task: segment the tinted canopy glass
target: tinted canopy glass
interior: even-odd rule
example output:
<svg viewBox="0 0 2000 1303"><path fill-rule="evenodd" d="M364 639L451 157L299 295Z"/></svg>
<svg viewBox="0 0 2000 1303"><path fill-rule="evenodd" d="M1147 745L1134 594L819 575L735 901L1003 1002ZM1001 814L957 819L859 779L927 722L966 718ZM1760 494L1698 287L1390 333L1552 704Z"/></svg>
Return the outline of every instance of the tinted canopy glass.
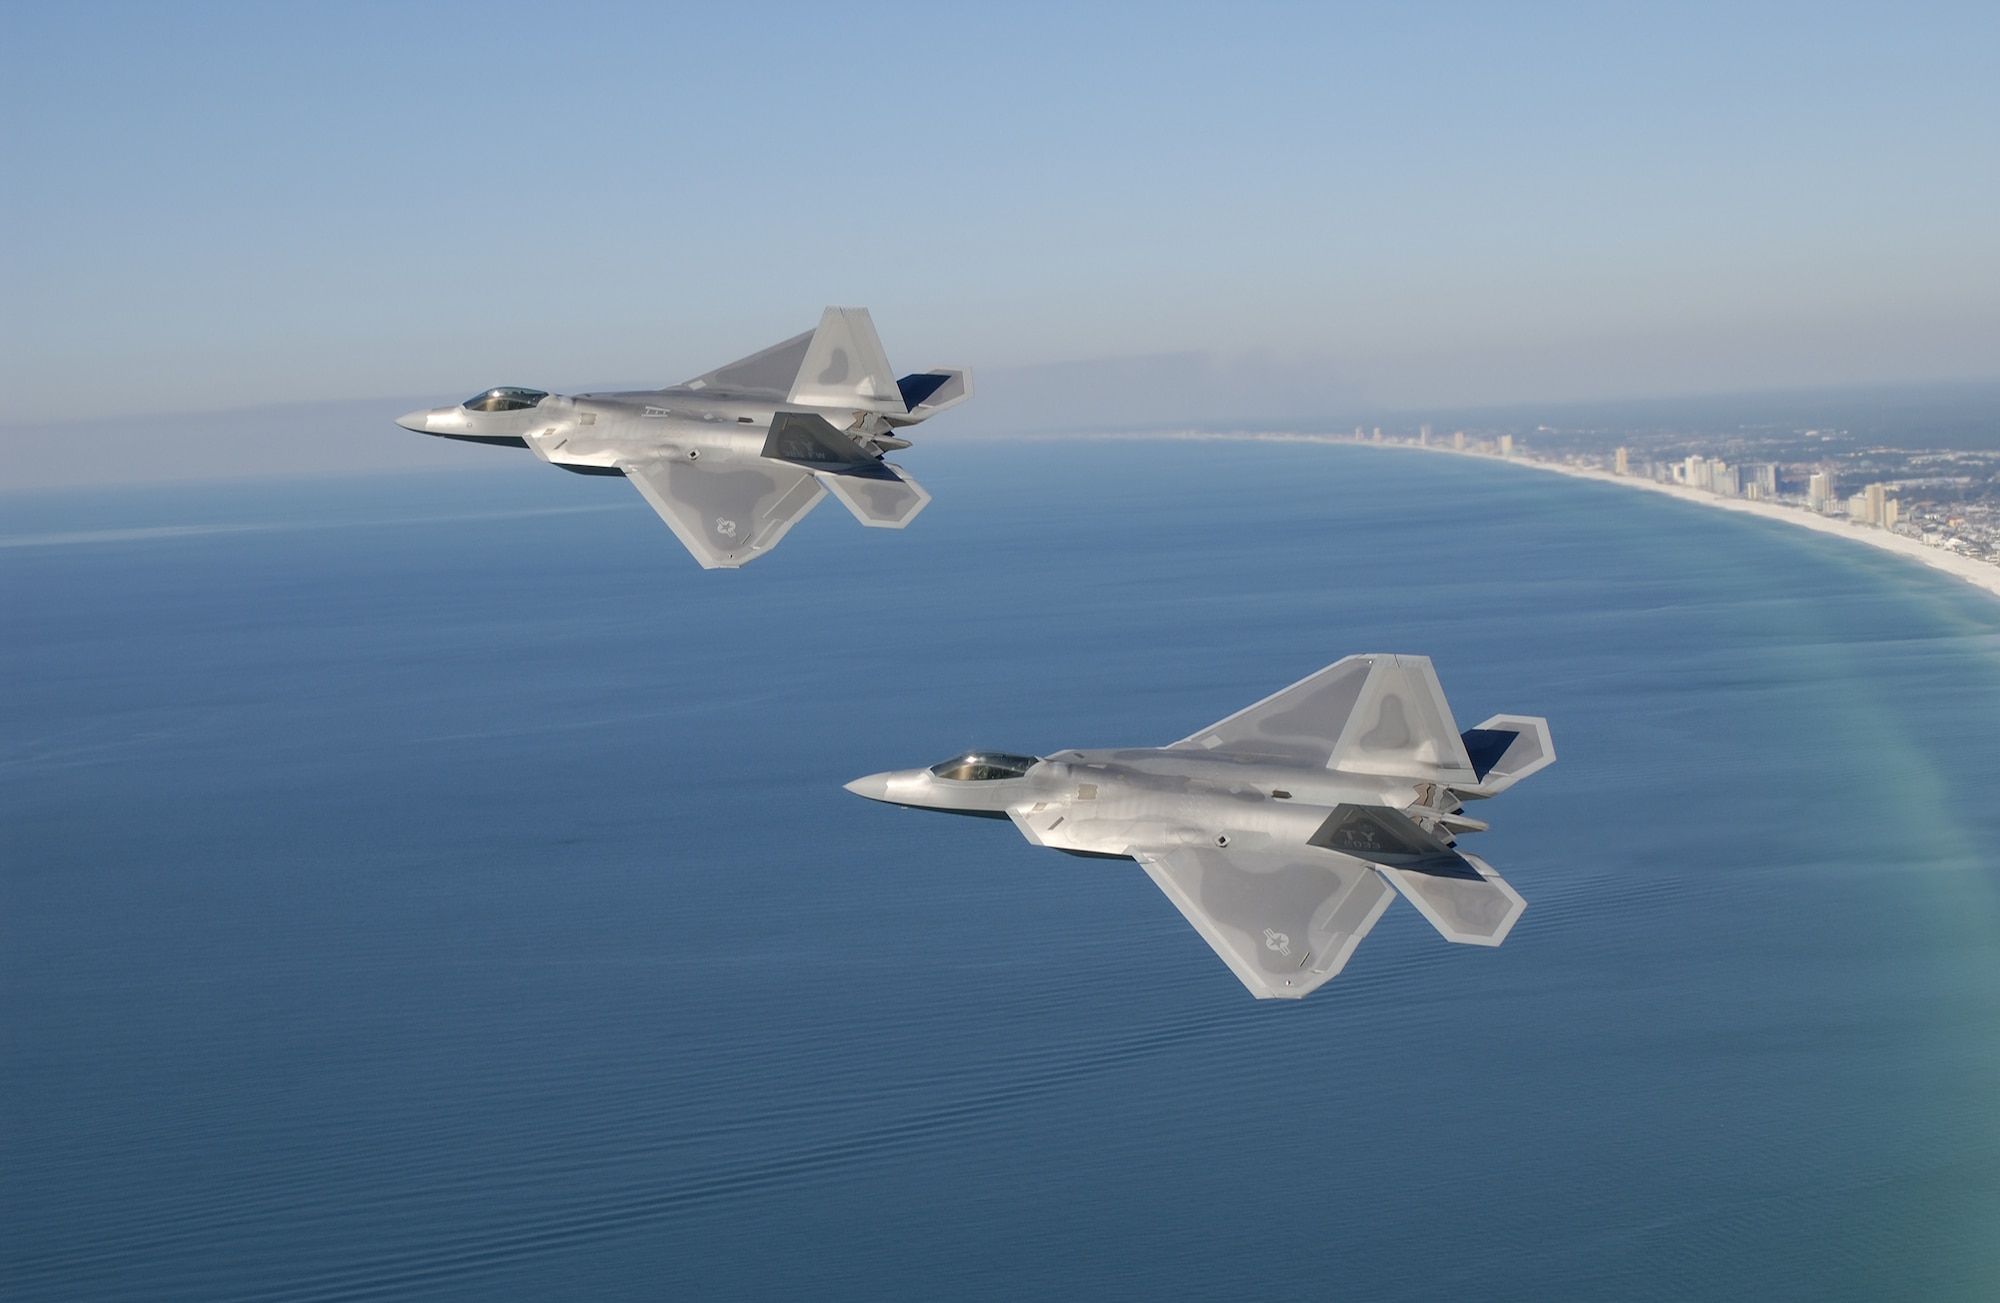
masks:
<svg viewBox="0 0 2000 1303"><path fill-rule="evenodd" d="M546 392L522 388L501 387L488 390L465 401L462 406L468 410L486 412L498 412L522 410L533 408L544 398L548 396Z"/></svg>
<svg viewBox="0 0 2000 1303"><path fill-rule="evenodd" d="M955 781L989 781L1023 777L1030 768L1039 762L1038 757L1001 753L968 753L933 766L930 771L935 777Z"/></svg>

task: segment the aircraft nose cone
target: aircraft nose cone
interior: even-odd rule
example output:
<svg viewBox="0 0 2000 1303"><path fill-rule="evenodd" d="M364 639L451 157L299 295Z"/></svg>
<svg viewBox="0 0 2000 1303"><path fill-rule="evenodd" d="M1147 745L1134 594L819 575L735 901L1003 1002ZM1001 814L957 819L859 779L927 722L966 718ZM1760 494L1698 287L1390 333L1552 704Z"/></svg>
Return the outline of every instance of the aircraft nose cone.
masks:
<svg viewBox="0 0 2000 1303"><path fill-rule="evenodd" d="M396 419L396 424L410 431L421 433L428 433L428 418L430 414L429 409L422 409L407 414Z"/></svg>
<svg viewBox="0 0 2000 1303"><path fill-rule="evenodd" d="M844 785L846 790L868 799L882 801L887 799L888 783L891 774L884 772L858 778Z"/></svg>

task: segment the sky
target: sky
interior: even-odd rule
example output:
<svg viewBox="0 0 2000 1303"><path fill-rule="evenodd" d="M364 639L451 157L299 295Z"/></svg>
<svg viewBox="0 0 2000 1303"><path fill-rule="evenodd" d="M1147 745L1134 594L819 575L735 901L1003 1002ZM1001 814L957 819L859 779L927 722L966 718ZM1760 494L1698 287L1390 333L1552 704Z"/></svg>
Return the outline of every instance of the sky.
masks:
<svg viewBox="0 0 2000 1303"><path fill-rule="evenodd" d="M1387 405L1585 399L2000 376L2000 5L1975 4L1369 5L390 4L94 4L4 4L10 60L0 100L0 425L392 395L456 395L501 382L559 389L677 381L810 326L827 303L869 305L894 363L1020 370L1179 354L1209 358L1208 375L1309 375L1327 391Z"/></svg>

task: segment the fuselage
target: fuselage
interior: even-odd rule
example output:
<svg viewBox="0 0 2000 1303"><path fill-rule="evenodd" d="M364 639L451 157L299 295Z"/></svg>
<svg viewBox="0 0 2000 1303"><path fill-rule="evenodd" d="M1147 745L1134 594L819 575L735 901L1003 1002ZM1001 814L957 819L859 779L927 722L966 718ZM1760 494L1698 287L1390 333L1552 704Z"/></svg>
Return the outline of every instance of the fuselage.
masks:
<svg viewBox="0 0 2000 1303"><path fill-rule="evenodd" d="M590 393L568 396L529 390L493 390L460 404L416 411L399 418L398 424L413 431L456 440L526 448L551 464L582 473L621 474L620 463L725 455L758 456L763 450L778 407L770 401L678 388L664 390ZM783 410L813 410L841 429L853 424L862 414L852 409L807 408L788 403ZM499 406L531 397L533 401L523 406ZM489 410L475 406L483 402L495 405ZM493 395L520 395L514 401Z"/></svg>
<svg viewBox="0 0 2000 1303"><path fill-rule="evenodd" d="M1220 757L1199 750L1175 749L1068 750L1043 758L976 752L927 768L878 773L848 783L848 790L875 800L913 808L1012 820L1032 842L1072 853L1126 857L1133 846L1216 845L1251 850L1266 845L1303 846L1340 804L1359 804L1406 809L1420 799L1420 785L1408 780Z"/></svg>

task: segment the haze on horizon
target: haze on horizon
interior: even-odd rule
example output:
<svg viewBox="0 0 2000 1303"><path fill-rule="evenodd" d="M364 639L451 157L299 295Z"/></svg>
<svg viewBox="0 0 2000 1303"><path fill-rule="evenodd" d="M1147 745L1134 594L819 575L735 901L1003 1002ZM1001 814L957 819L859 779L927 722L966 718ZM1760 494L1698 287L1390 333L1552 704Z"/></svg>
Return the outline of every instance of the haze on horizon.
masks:
<svg viewBox="0 0 2000 1303"><path fill-rule="evenodd" d="M694 12L611 3L316 7L86 4L14 8L0 133L10 184L0 262L0 423L17 425L284 402L682 378L808 326L825 303L867 304L897 364L1036 369L1097 359L1200 354L1229 369L1322 377L1327 392L1370 404L1467 404L2000 377L2000 10L1978 5L1368 6L729 6Z"/></svg>

